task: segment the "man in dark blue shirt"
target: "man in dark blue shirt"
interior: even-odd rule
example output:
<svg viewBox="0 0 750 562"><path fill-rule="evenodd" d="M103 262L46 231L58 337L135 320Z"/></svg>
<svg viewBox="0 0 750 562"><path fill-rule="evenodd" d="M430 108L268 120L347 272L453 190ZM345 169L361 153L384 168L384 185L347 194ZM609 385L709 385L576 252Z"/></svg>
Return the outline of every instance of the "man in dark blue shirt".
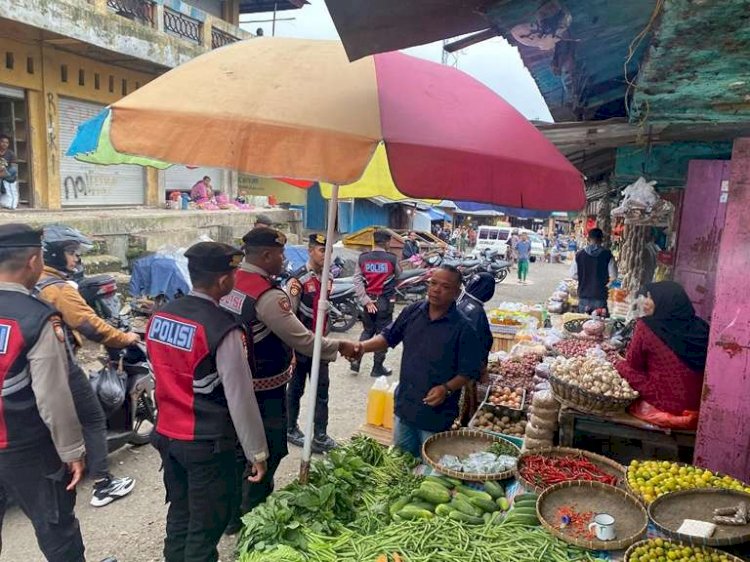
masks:
<svg viewBox="0 0 750 562"><path fill-rule="evenodd" d="M469 320L455 307L461 288L461 273L453 266L443 266L435 271L430 279L427 301L413 304L404 309L396 320L379 335L361 343L361 352L376 352L404 343L400 379L395 398L394 445L419 458L423 442L434 433L449 430L459 413L460 390L469 380L479 380L484 353Z"/></svg>

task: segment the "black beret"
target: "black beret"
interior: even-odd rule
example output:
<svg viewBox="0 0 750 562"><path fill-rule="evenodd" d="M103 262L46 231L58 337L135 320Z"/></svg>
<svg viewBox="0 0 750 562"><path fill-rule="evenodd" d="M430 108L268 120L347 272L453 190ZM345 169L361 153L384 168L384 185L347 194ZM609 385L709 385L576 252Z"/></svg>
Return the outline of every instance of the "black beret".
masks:
<svg viewBox="0 0 750 562"><path fill-rule="evenodd" d="M35 229L26 224L16 223L0 225L0 247L8 248L13 247L41 247L42 243L43 229Z"/></svg>
<svg viewBox="0 0 750 562"><path fill-rule="evenodd" d="M309 239L309 243L310 245L314 245L325 246L326 244L326 237L322 234L310 234Z"/></svg>
<svg viewBox="0 0 750 562"><path fill-rule="evenodd" d="M229 245L216 242L200 242L190 247L185 253L190 268L201 271L219 273L228 272L239 267L243 257L243 253L237 249Z"/></svg>
<svg viewBox="0 0 750 562"><path fill-rule="evenodd" d="M283 248L287 241L286 236L281 232L272 228L256 228L249 231L242 239L245 245L249 247L256 247L265 248L276 247Z"/></svg>

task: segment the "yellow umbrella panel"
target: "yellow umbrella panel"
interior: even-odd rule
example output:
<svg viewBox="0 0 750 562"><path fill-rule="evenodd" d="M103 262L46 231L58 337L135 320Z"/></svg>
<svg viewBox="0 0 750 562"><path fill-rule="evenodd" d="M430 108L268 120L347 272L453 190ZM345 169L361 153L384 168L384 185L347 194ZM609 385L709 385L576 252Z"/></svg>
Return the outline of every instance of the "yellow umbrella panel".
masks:
<svg viewBox="0 0 750 562"><path fill-rule="evenodd" d="M399 191L393 181L384 144L380 142L362 177L355 183L339 186L338 195L339 199L359 199L375 197L383 197L393 201L414 200ZM326 199L331 199L332 184L326 183L320 183L321 195ZM439 203L439 200L419 200L431 205Z"/></svg>

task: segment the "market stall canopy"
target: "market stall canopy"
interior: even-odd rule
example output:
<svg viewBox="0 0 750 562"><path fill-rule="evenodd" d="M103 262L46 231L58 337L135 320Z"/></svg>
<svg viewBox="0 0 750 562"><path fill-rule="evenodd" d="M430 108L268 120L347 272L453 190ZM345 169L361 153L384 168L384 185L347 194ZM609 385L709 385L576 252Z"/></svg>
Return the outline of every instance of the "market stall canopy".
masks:
<svg viewBox="0 0 750 562"><path fill-rule="evenodd" d="M350 59L355 60L372 54L398 50L488 28L491 24L483 17L481 8L488 2L484 0L335 0L325 0L328 9Z"/></svg>
<svg viewBox="0 0 750 562"><path fill-rule="evenodd" d="M489 88L459 70L399 53L385 53L349 63L340 42L258 37L211 51L161 76L112 105L102 120L95 148L70 150L78 159L98 158L99 163L111 163L98 151L106 139L117 153L171 163L227 168L265 177L282 177L347 185L360 180L378 147L384 144L392 181L400 192L417 199L446 196L517 207L547 210L582 209L585 199L582 176L532 124ZM109 118L109 134L104 125Z"/></svg>
<svg viewBox="0 0 750 562"><path fill-rule="evenodd" d="M534 218L541 219L548 218L551 213L544 211L538 211L500 206L480 203L461 201L456 202L456 213L484 216L498 216L502 215L523 218Z"/></svg>

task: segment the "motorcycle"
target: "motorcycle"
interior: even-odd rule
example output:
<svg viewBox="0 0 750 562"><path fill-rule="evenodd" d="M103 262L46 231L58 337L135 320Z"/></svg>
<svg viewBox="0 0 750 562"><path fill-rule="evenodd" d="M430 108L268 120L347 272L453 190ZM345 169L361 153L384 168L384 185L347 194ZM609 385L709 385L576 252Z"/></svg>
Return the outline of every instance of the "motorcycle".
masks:
<svg viewBox="0 0 750 562"><path fill-rule="evenodd" d="M495 277L496 283L500 283L508 276L511 267L511 263L505 260L498 251L487 248L480 253L480 259L483 262L482 267L485 271L491 274Z"/></svg>
<svg viewBox="0 0 750 562"><path fill-rule="evenodd" d="M334 332L346 332L357 323L359 316L359 306L354 289L353 278L349 277L341 277L333 280L333 285L332 290L329 296L329 322L330 330Z"/></svg>
<svg viewBox="0 0 750 562"><path fill-rule="evenodd" d="M397 302L410 303L422 300L426 297L429 279L431 274L432 268L416 268L414 269L404 270L398 275L395 290Z"/></svg>
<svg viewBox="0 0 750 562"><path fill-rule="evenodd" d="M136 446L148 444L156 422L156 408L154 400L154 377L147 357L145 344L139 343L124 349L105 348L107 353L104 367L99 371L92 374L92 379L98 376L103 376L103 371L115 372L125 390L125 398L120 406L113 410L104 407L107 417L107 439L109 451L114 451L129 443ZM122 306L115 278L109 275L104 274L81 279L78 283L79 292L90 307L96 312L98 316L117 329L124 331L132 331L132 311L129 305Z"/></svg>

